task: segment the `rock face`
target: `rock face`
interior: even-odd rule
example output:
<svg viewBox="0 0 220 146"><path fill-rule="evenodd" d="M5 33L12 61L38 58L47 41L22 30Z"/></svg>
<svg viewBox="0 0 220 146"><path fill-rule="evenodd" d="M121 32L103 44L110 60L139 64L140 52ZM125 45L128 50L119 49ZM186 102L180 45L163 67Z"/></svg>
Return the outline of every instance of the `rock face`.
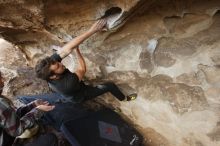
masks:
<svg viewBox="0 0 220 146"><path fill-rule="evenodd" d="M98 19L105 15L114 14L108 17L108 30L96 34L83 43L80 47L88 65L87 79L98 81L112 80L117 83L124 92L128 94L134 92L138 92L138 99L131 102L119 102L108 94L96 99L103 101L108 104L119 108L134 124L138 126L145 137L145 145L156 146L160 145L171 146L220 146L220 140L220 73L220 0L165 0L161 1L153 0L99 0L95 1L87 0L78 1L74 0L37 0L27 1L23 0L9 1L0 0L1 11L0 16L0 29L2 38L0 42L0 58L1 70L7 79L7 85L4 93L10 95L10 97L25 94L36 94L49 91L46 83L33 76L33 67L39 59L52 54L54 49L58 49L66 42L85 31ZM76 61L73 52L72 56L68 56L64 61L70 70L74 70L75 66L69 62Z"/></svg>

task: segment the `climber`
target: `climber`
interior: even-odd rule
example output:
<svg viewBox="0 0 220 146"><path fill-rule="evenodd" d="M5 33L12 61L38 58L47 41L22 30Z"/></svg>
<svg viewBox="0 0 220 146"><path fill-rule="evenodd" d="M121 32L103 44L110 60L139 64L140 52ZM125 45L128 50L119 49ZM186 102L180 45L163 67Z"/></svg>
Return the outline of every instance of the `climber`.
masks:
<svg viewBox="0 0 220 146"><path fill-rule="evenodd" d="M25 106L19 108L15 110L15 106L13 105L12 101L8 98L2 95L2 91L4 86L3 78L0 71L0 145L3 146L17 146L21 145L17 143L15 139L16 137L21 135L25 130L31 128L35 125L37 124L37 120L44 114L42 113L53 110L54 106L52 105L48 105L48 102L47 102L40 100L36 100ZM25 144L21 144L24 146L49 146L47 145L53 146L57 146L57 139L55 135L51 133L47 133L41 135L37 137L32 141Z"/></svg>
<svg viewBox="0 0 220 146"><path fill-rule="evenodd" d="M101 30L102 30L106 23L106 19L102 19L93 24L90 29L81 35L75 38L69 42L63 47L51 56L44 59L37 63L35 70L38 77L45 80L49 83L49 86L57 92L60 93L66 97L70 97L72 101L77 103L94 98L107 92L109 92L115 96L119 101L126 100L128 101L133 100L137 97L137 94L133 94L126 96L124 95L114 83L110 82L102 84L95 86L85 85L82 80L86 72L86 66L85 61L78 47L81 43L92 35ZM61 63L62 59L69 55L75 49L77 58L78 58L79 66L73 74Z"/></svg>

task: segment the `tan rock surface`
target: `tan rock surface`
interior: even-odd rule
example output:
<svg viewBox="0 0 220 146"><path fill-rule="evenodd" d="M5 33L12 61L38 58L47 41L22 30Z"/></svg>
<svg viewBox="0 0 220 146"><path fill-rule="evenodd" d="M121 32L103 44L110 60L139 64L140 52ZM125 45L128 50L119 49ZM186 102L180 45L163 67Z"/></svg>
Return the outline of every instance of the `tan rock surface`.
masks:
<svg viewBox="0 0 220 146"><path fill-rule="evenodd" d="M48 92L48 88L45 83L33 77L33 68L38 59L51 55L54 49L59 48L66 42L88 29L94 21L104 15L106 11L112 8L118 9L117 17L112 18L109 22L111 27L109 31L97 33L81 45L80 47L88 65L87 79L91 79L98 82L100 81L111 80L119 84L121 89L127 93L137 92L139 96L136 101L129 102L118 102L112 96L108 94L103 97L106 105L118 107L122 110L123 114L139 127L145 138L146 145L155 146L161 145L168 146L220 146L219 134L220 108L220 98L219 94L220 86L219 72L220 58L220 0L165 0L161 1L153 0L99 0L95 2L90 0L76 1L63 0L31 1L20 0L12 1L6 1L0 0L0 6L1 10L0 17L0 28L1 36L10 42L0 41L0 60L1 68L8 80L4 93L12 96L24 94L37 94L43 92ZM73 52L72 57L68 58L63 62L73 71L76 66L69 63L76 60Z"/></svg>

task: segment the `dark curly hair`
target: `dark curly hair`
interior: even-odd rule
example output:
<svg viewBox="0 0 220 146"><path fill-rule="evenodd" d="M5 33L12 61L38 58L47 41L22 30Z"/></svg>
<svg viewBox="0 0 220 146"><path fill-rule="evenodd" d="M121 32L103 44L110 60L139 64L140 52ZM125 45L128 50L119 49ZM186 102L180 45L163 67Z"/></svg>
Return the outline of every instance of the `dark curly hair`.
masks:
<svg viewBox="0 0 220 146"><path fill-rule="evenodd" d="M40 78L44 80L49 80L49 77L54 73L50 70L50 66L55 63L55 61L49 57L47 57L39 61L35 67L36 76L39 78Z"/></svg>

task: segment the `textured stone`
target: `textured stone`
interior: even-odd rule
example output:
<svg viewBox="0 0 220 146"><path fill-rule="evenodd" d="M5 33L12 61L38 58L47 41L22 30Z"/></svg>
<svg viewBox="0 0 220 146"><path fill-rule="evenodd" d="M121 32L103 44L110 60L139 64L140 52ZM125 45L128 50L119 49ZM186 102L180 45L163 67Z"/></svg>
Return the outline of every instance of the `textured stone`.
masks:
<svg viewBox="0 0 220 146"><path fill-rule="evenodd" d="M199 73L193 73L195 72L191 73L187 73L189 74L185 73L177 77L176 78L177 83L178 82L182 82L182 83L190 85L195 85L193 86L197 85L198 86L202 84L200 80L200 78Z"/></svg>
<svg viewBox="0 0 220 146"><path fill-rule="evenodd" d="M220 122L218 122L215 129L210 133L207 135L214 141L219 141L220 139Z"/></svg>
<svg viewBox="0 0 220 146"><path fill-rule="evenodd" d="M0 58L0 64L1 66L0 71L3 72L3 76L5 79L5 83L4 94L6 94L10 97L12 97L20 95L34 95L42 93L45 93L49 91L49 89L46 82L36 78L34 75L35 74L33 68L29 68L27 65L27 62L24 55L21 50L13 45L6 41L1 39L0 42L0 53L1 51Z"/></svg>
<svg viewBox="0 0 220 146"><path fill-rule="evenodd" d="M0 62L1 68L7 80L4 93L10 95L35 94L49 92L46 83L33 77L33 67L39 59L52 54L54 49L61 48L65 43L86 30L98 19L114 10L118 12L112 17L108 17L108 30L96 34L80 45L81 52L85 57L88 69L85 80L91 80L95 83L111 80L118 84L125 94L138 93L137 100L130 102L118 102L109 93L96 100L106 106L120 108L125 116L131 120L139 129L145 137L145 144L153 146L160 145L171 146L219 146L219 125L220 117L219 113L220 103L219 97L220 81L219 77L220 53L220 0L165 0L161 1L151 0L99 0L95 2L87 0L80 1L60 0L34 1L15 0L1 1L0 2L1 12L0 17L0 26L1 36L13 44L1 41L0 46ZM77 61L74 53L62 62L72 71L77 67Z"/></svg>
<svg viewBox="0 0 220 146"><path fill-rule="evenodd" d="M207 66L201 65L198 67L204 72L207 82L211 84L218 85L220 84L220 75L219 77L220 72L220 68Z"/></svg>
<svg viewBox="0 0 220 146"><path fill-rule="evenodd" d="M32 68L20 68L17 70L18 76L13 79L14 80L9 81L10 87L10 93L14 94L13 95L13 96L28 95L35 95L44 93L48 93L49 91L49 90L48 86L46 82L37 78L34 76L32 76L36 74Z"/></svg>
<svg viewBox="0 0 220 146"><path fill-rule="evenodd" d="M160 146L158 145L170 146L169 142L161 135L152 129L150 128L146 128L142 131L144 131L143 134L146 135L146 138L144 142L146 146Z"/></svg>

